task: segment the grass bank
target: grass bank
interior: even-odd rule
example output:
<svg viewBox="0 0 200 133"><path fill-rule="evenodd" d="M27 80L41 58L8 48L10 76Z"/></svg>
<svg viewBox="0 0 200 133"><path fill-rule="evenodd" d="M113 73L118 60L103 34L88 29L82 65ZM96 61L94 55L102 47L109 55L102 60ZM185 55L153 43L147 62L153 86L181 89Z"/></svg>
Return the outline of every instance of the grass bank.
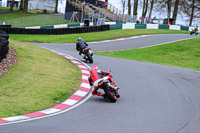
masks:
<svg viewBox="0 0 200 133"><path fill-rule="evenodd" d="M176 42L162 45L145 48L128 50L111 52L95 52L95 54L113 57L139 61L150 62L167 65L174 66L191 69L200 71L200 38L195 38L197 39L193 39L182 41Z"/></svg>
<svg viewBox="0 0 200 133"><path fill-rule="evenodd" d="M34 13L27 13L19 12L19 8L13 8L13 12L8 13L0 14L0 19L1 21L5 21L14 19L26 17L35 16L39 14L43 14L42 11L36 10L29 10L32 12L36 12ZM8 7L0 7L0 11L8 11L11 9Z"/></svg>
<svg viewBox="0 0 200 133"><path fill-rule="evenodd" d="M14 12L10 13L0 14L0 20L3 21L11 20L21 18L33 16L35 16L39 14L25 13L22 12L22 13L17 12Z"/></svg>
<svg viewBox="0 0 200 133"><path fill-rule="evenodd" d="M8 25L12 25L12 27L22 28L27 27L34 26L38 26L53 25L58 24L69 23L69 21L64 20L64 15L59 15L57 14L55 15L51 13L49 14L44 14L42 11L38 10L28 10L32 13L26 13L17 11L19 10L18 8L14 8L14 11L12 12L0 14L0 24L2 24L4 23ZM0 7L0 11L9 11L10 9L11 8Z"/></svg>
<svg viewBox="0 0 200 133"><path fill-rule="evenodd" d="M17 52L18 57L18 61L16 65L10 68L6 74L0 76L0 118L12 116L20 115L46 109L55 105L67 99L70 95L74 93L75 89L79 88L81 81L81 72L79 68L66 59L45 49L39 48L33 45L26 44L14 41L10 41L11 46L15 48Z"/></svg>
<svg viewBox="0 0 200 133"><path fill-rule="evenodd" d="M75 34L57 35L10 35L10 38L15 40L27 42L31 42L50 43L74 43L76 42L78 37L82 37L86 42L98 41L110 39L114 39L123 37L127 37L140 35L151 34L149 35L158 34L188 34L188 31L167 30L163 30L159 29L160 30L141 29L132 29L128 30L115 30L100 32L96 32L79 34Z"/></svg>

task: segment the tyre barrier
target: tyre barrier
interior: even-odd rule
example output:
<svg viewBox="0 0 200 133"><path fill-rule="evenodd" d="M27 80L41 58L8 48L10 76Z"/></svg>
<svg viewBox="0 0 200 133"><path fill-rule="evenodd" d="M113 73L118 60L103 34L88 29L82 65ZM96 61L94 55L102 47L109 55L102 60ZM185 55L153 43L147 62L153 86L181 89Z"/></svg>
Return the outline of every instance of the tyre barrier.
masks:
<svg viewBox="0 0 200 133"><path fill-rule="evenodd" d="M49 29L33 29L17 28L12 28L0 27L0 30L2 30L9 34L30 34L34 35L35 34L51 35L68 34L85 33L92 32L96 32L110 30L110 26L108 25L102 25L100 26L89 26L79 27L65 28Z"/></svg>
<svg viewBox="0 0 200 133"><path fill-rule="evenodd" d="M6 56L9 50L9 43L8 38L9 40L9 35L5 33L5 32L0 30L0 64L5 57L6 59Z"/></svg>

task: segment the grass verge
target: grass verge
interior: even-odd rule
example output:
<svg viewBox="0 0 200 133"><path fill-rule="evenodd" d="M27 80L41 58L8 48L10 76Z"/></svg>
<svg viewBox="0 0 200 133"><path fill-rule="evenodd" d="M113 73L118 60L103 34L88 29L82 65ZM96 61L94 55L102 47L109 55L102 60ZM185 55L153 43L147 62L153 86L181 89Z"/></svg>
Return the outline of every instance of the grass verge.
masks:
<svg viewBox="0 0 200 133"><path fill-rule="evenodd" d="M6 74L0 76L0 102L1 100L0 107L0 118L21 115L41 110L46 109L66 100L80 85L81 81L81 72L79 68L68 60L54 53L44 49L36 47L36 46L14 41L10 41L11 46L15 48L17 52L18 57L18 61L16 65L10 68Z"/></svg>
<svg viewBox="0 0 200 133"><path fill-rule="evenodd" d="M95 54L100 55L112 57L127 59L132 60L142 61L146 62L150 62L167 65L174 66L191 69L200 71L200 38L195 38L197 39L193 39L182 41L176 42L163 45L155 46L146 48L127 50L122 51L104 52L95 52Z"/></svg>
<svg viewBox="0 0 200 133"><path fill-rule="evenodd" d="M186 34L189 32L187 31L168 30L164 30L160 29L159 30L141 29L131 29L129 30L115 30L100 32L86 33L80 34L76 34L58 35L10 35L10 38L15 40L27 42L31 42L50 43L75 43L77 39L77 37L81 37L87 42L98 41L110 39L114 39L123 37L127 37L140 35L151 34L151 35L156 34Z"/></svg>
<svg viewBox="0 0 200 133"><path fill-rule="evenodd" d="M0 20L3 21L11 20L21 18L33 16L35 16L39 14L25 13L22 12L22 13L17 12L14 12L10 13L0 14Z"/></svg>

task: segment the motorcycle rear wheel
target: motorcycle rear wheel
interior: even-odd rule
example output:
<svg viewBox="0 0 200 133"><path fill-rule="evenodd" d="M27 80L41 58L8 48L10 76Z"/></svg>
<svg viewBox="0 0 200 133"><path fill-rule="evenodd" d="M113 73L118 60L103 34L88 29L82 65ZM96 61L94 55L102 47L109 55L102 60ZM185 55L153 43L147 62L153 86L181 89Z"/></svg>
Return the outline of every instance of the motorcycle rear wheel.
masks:
<svg viewBox="0 0 200 133"><path fill-rule="evenodd" d="M107 98L111 100L111 102L116 102L117 100L116 96L114 95L113 94L110 90L111 89L107 87L105 88L104 89L105 93L107 97Z"/></svg>
<svg viewBox="0 0 200 133"><path fill-rule="evenodd" d="M91 55L89 53L87 54L88 60L90 63L93 63L93 59Z"/></svg>

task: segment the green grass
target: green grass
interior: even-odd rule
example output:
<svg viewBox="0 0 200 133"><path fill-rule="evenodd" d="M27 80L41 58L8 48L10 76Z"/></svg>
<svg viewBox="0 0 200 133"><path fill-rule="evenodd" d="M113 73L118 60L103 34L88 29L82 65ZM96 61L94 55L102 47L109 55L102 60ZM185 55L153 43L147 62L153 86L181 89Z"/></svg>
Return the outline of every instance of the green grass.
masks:
<svg viewBox="0 0 200 133"><path fill-rule="evenodd" d="M167 65L174 66L191 69L200 71L200 38L195 38L197 39L193 39L182 41L156 46L146 48L127 50L122 51L104 52L95 52L95 54L113 57L126 59L139 61L150 62Z"/></svg>
<svg viewBox="0 0 200 133"><path fill-rule="evenodd" d="M32 42L51 43L74 43L76 42L78 37L82 37L86 42L98 41L110 39L114 39L123 37L138 36L136 35L155 34L184 34L189 32L187 31L168 30L156 30L138 29L134 29L130 30L115 30L100 32L87 33L77 34L56 35L10 35L10 38L15 40L27 42Z"/></svg>
<svg viewBox="0 0 200 133"><path fill-rule="evenodd" d="M47 50L31 45L14 41L10 41L11 46L15 48L18 56L18 60L17 64L10 68L8 72L0 76L0 118L25 114L46 109L55 105L59 102L60 103L67 99L70 95L74 93L75 90L79 88L81 81L81 72L79 68L68 60L61 56Z"/></svg>
<svg viewBox="0 0 200 133"><path fill-rule="evenodd" d="M14 11L9 13L0 14L0 22L11 20L12 20L20 18L28 17L35 16L41 14L42 14L42 12L38 10L31 10L29 11L35 12L37 13L30 13L18 12L19 9L17 8L13 8ZM0 10L7 11L8 11L11 9L7 7L0 7Z"/></svg>
<svg viewBox="0 0 200 133"><path fill-rule="evenodd" d="M64 20L64 16L63 15L59 16L51 14L44 14L39 10L29 10L32 12L36 12L34 13L28 13L18 12L18 8L14 8L14 11L9 13L0 14L0 24L3 24L4 21L7 25L12 25L12 27L16 27L20 28L34 26L41 26L52 25L65 23L69 23L69 21ZM0 10L9 10L10 8L1 7Z"/></svg>
<svg viewBox="0 0 200 133"><path fill-rule="evenodd" d="M64 20L64 16L57 16L50 14L40 14L26 13L22 13L14 12L12 13L0 14L0 24L3 24L4 21L7 25L12 25L12 27L22 28L27 27L36 26L40 26L53 25L58 24L69 23L69 21Z"/></svg>
<svg viewBox="0 0 200 133"><path fill-rule="evenodd" d="M10 9L10 7L0 7L0 10L7 11L11 10ZM35 10L29 9L29 11L37 13L42 13L42 11L40 10ZM13 10L14 12L19 11L19 8L13 8Z"/></svg>
<svg viewBox="0 0 200 133"><path fill-rule="evenodd" d="M38 15L39 14L26 13L20 12L22 13L17 12L14 12L10 13L0 14L0 19L1 21L14 20L15 19L27 17L34 16Z"/></svg>
<svg viewBox="0 0 200 133"><path fill-rule="evenodd" d="M10 7L0 7L0 10L7 11L11 10L10 9ZM13 8L13 11L18 11L20 9L16 8Z"/></svg>

